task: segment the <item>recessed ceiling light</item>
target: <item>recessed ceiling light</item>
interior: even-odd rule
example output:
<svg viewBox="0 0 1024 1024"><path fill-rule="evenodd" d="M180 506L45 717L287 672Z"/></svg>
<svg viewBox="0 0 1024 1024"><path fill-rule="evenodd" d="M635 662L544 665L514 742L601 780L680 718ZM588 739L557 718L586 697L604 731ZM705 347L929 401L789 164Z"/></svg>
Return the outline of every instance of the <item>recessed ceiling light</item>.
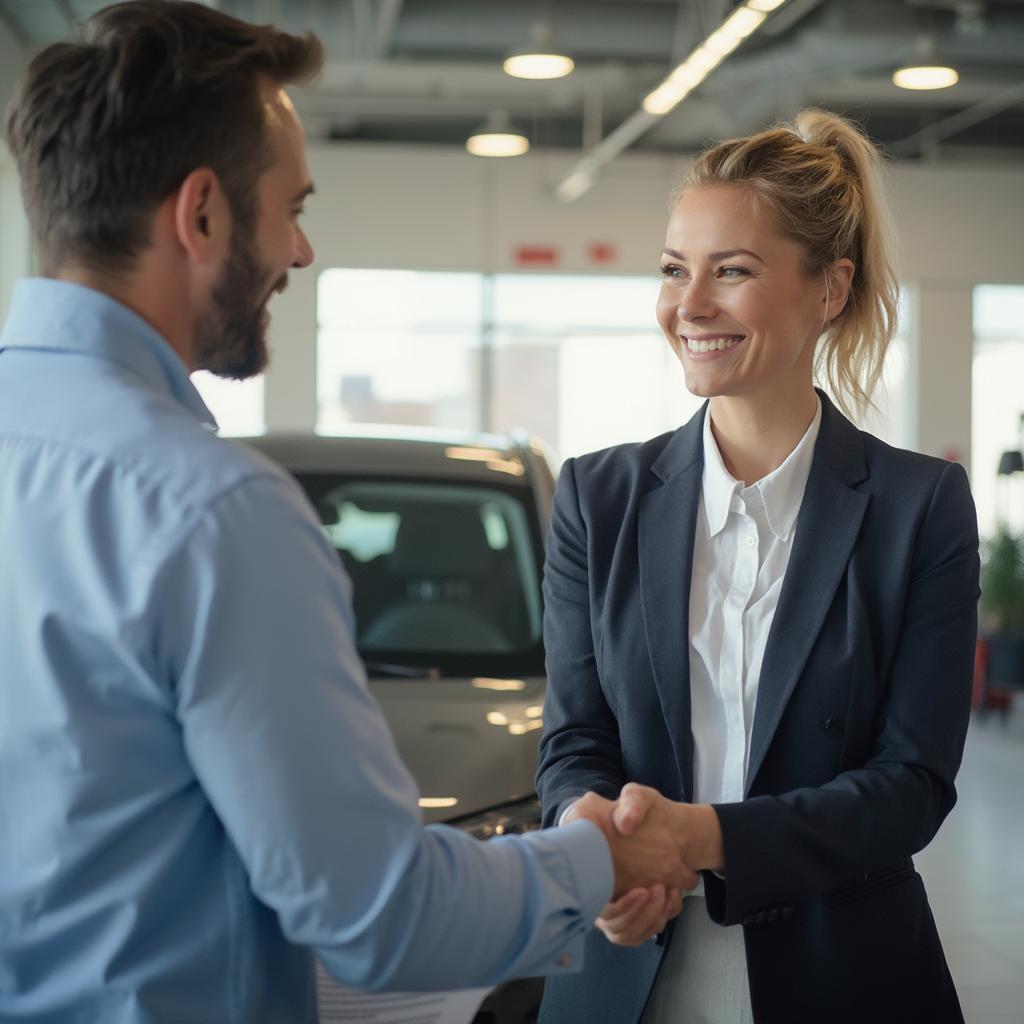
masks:
<svg viewBox="0 0 1024 1024"><path fill-rule="evenodd" d="M554 53L526 52L511 55L503 63L504 72L513 77L524 79L542 80L555 79L567 76L575 69L574 61L566 55Z"/></svg>
<svg viewBox="0 0 1024 1024"><path fill-rule="evenodd" d="M934 90L947 88L956 84L959 80L959 73L953 67L933 65L931 66L920 65L900 68L893 73L892 80L895 85L901 88L911 90Z"/></svg>

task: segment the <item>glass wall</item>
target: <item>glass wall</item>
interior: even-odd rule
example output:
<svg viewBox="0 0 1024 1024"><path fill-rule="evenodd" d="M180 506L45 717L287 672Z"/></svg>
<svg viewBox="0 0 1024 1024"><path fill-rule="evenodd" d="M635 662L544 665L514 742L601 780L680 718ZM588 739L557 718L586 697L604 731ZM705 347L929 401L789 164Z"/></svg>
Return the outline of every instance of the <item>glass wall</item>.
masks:
<svg viewBox="0 0 1024 1024"><path fill-rule="evenodd" d="M481 274L412 271L334 269L323 272L318 281L317 430L324 433L338 432L352 421L478 429L481 421L480 356L484 280Z"/></svg>
<svg viewBox="0 0 1024 1024"><path fill-rule="evenodd" d="M1024 531L1024 474L1000 477L995 474L1003 451L1020 448L1024 442L1022 418L1024 414L1024 286L980 285L973 292L973 324L974 346L972 381L972 487L978 511L979 527L983 536L990 536L1000 521L1016 531Z"/></svg>
<svg viewBox="0 0 1024 1024"><path fill-rule="evenodd" d="M507 432L519 426L544 439L560 458L627 441L643 440L681 425L702 403L686 390L682 371L654 320L659 276L566 275L547 273L481 274L420 271L334 269L322 273L318 286L318 431L331 433L357 421ZM906 444L907 347L902 334L889 353L883 386L864 425L892 444Z"/></svg>
<svg viewBox="0 0 1024 1024"><path fill-rule="evenodd" d="M217 421L221 436L254 436L265 432L264 401L264 375L243 381L225 380L205 371L198 371L191 376L192 381Z"/></svg>
<svg viewBox="0 0 1024 1024"><path fill-rule="evenodd" d="M562 458L626 441L642 440L684 423L702 403L685 389L681 369L655 322L655 303L659 286L657 277L505 274L493 278L493 374L491 380L491 425L502 432L521 425L542 436Z"/></svg>

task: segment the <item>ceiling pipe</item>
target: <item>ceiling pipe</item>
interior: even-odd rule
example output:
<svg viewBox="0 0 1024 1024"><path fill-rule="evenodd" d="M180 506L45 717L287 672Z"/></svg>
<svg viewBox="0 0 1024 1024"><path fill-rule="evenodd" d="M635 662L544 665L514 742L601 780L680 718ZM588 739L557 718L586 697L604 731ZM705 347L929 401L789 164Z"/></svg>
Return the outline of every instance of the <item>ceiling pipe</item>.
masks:
<svg viewBox="0 0 1024 1024"><path fill-rule="evenodd" d="M922 129L886 147L893 155L908 155L918 151L923 152L928 147L942 140L983 122L993 116L1024 102L1024 82L1009 87L967 108Z"/></svg>

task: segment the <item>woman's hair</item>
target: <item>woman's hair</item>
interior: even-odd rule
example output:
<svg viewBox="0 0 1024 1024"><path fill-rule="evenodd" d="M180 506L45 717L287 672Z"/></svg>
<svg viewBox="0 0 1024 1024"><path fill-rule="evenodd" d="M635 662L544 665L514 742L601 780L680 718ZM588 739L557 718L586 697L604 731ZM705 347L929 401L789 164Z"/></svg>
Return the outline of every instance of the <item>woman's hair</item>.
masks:
<svg viewBox="0 0 1024 1024"><path fill-rule="evenodd" d="M848 303L826 328L818 347L817 364L844 410L865 412L882 373L886 352L896 330L898 295L890 216L881 178L882 160L876 147L848 120L823 110L806 109L791 122L744 138L723 141L702 153L672 196L673 207L686 188L703 185L740 184L750 189L754 198L774 213L780 233L804 247L807 274L820 275L842 258L851 259L855 268Z"/></svg>

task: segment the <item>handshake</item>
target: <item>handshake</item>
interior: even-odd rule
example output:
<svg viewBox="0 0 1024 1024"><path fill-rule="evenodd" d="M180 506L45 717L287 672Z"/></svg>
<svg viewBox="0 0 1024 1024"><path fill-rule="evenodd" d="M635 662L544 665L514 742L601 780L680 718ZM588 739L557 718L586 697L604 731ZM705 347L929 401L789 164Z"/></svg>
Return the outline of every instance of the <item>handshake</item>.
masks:
<svg viewBox="0 0 1024 1024"><path fill-rule="evenodd" d="M710 805L685 804L669 800L653 789L630 782L623 788L617 801L610 801L592 792L577 800L566 813L562 824L585 818L599 827L608 841L614 866L615 882L612 902L606 905L596 923L611 943L631 946L640 945L659 931L682 910L682 894L695 888L700 870L724 871L722 836L716 812Z"/></svg>

